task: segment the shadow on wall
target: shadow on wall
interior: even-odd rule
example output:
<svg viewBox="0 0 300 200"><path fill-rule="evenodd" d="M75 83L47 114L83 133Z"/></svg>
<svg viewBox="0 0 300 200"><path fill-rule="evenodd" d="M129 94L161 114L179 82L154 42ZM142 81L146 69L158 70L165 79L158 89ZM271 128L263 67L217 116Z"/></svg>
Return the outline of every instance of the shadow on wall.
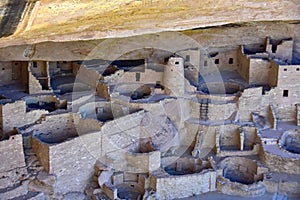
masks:
<svg viewBox="0 0 300 200"><path fill-rule="evenodd" d="M6 6L5 12L0 22L0 38L2 37L6 37L13 34L16 30L22 15L23 11L25 10L26 4L28 0L9 0Z"/></svg>

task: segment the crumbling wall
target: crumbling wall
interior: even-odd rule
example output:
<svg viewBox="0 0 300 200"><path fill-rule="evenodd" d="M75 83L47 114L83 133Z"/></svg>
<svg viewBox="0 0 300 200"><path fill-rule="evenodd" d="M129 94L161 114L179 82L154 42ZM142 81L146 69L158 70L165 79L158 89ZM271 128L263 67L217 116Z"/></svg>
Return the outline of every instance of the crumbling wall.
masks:
<svg viewBox="0 0 300 200"><path fill-rule="evenodd" d="M56 192L64 194L70 192L78 191L83 192L86 187L91 181L94 174L94 165L96 161L97 157L98 150L101 145L100 141L96 138L100 138L99 133L92 133L90 134L84 135L64 142L59 144L49 146L49 156L50 164L48 172L56 175L57 181L56 179L55 190Z"/></svg>
<svg viewBox="0 0 300 200"><path fill-rule="evenodd" d="M245 89L238 101L238 117L240 121L250 121L252 120L251 113L254 112L259 112L261 108L262 96L262 88L260 87L256 88L253 88Z"/></svg>
<svg viewBox="0 0 300 200"><path fill-rule="evenodd" d="M232 114L236 111L237 111L237 104L235 103L219 104L215 104L209 103L208 106L208 119L214 121L212 120L220 121L224 120L229 119ZM198 116L200 114L199 112Z"/></svg>
<svg viewBox="0 0 300 200"><path fill-rule="evenodd" d="M265 165L270 168L271 171L278 172L293 174L300 174L300 160L295 158L287 158L276 155L266 151L264 151L261 155L260 153L260 158Z"/></svg>
<svg viewBox="0 0 300 200"><path fill-rule="evenodd" d="M19 179L26 176L27 172L26 166L23 149L22 136L21 134L16 134L18 135L13 135L8 138L10 139L0 141L0 153L1 151L0 158L0 189L13 186Z"/></svg>
<svg viewBox="0 0 300 200"><path fill-rule="evenodd" d="M44 114L48 113L47 111L43 110L35 110L30 112L26 112L26 105L25 101L18 101L14 103L8 103L4 105L2 105L2 111L3 127L3 131L4 133L14 129L14 127L19 127L32 123L36 121Z"/></svg>
<svg viewBox="0 0 300 200"><path fill-rule="evenodd" d="M268 37L267 39L267 43L266 50L273 59L275 58L287 63L292 63L293 49L294 42L293 39L283 39L279 41L273 40Z"/></svg>
<svg viewBox="0 0 300 200"><path fill-rule="evenodd" d="M31 72L29 70L29 83L28 81L29 87L29 94L31 94L42 93L43 89L42 90L42 85L40 83L36 78L37 77L33 76Z"/></svg>
<svg viewBox="0 0 300 200"><path fill-rule="evenodd" d="M109 86L103 83L99 82L98 82L96 86L96 91L97 95L107 100L110 100Z"/></svg>

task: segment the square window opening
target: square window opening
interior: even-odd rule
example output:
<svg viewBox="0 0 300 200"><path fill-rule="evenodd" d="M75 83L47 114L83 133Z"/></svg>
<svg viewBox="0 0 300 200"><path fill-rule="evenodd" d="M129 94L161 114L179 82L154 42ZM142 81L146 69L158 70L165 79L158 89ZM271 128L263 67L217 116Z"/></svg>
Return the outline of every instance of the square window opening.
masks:
<svg viewBox="0 0 300 200"><path fill-rule="evenodd" d="M287 71L287 68L284 68L284 71Z"/></svg>
<svg viewBox="0 0 300 200"><path fill-rule="evenodd" d="M190 55L186 55L186 61L189 62L190 60Z"/></svg>
<svg viewBox="0 0 300 200"><path fill-rule="evenodd" d="M289 93L289 91L287 90L283 90L283 97L288 97Z"/></svg>
<svg viewBox="0 0 300 200"><path fill-rule="evenodd" d="M140 73L136 73L136 81L139 82L140 80Z"/></svg>
<svg viewBox="0 0 300 200"><path fill-rule="evenodd" d="M233 58L229 58L229 64L233 64Z"/></svg>
<svg viewBox="0 0 300 200"><path fill-rule="evenodd" d="M215 59L215 64L219 64L219 59Z"/></svg>

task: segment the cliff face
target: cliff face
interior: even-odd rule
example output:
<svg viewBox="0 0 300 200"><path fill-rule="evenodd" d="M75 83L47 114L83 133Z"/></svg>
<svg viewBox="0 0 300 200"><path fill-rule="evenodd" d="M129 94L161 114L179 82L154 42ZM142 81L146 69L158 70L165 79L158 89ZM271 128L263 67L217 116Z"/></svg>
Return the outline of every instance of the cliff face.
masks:
<svg viewBox="0 0 300 200"><path fill-rule="evenodd" d="M250 22L259 21L289 21L300 20L300 0L250 0L248 1L238 0L150 0L136 1L138 0L116 0L112 1L102 0L93 1L85 0L10 0L12 1L5 0L0 3L0 17L1 23L0 32L0 36L4 37L0 39L0 47L28 43L36 43L46 41L60 41L85 40L98 39L112 37L122 37L148 33L175 30L183 30L195 28L222 25L232 23ZM12 34L9 38L5 36Z"/></svg>

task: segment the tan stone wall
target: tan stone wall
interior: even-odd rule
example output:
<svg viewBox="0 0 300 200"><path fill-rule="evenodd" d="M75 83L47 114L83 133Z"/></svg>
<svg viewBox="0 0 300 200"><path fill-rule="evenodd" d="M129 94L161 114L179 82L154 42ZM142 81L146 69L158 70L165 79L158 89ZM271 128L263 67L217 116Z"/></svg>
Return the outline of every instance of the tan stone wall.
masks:
<svg viewBox="0 0 300 200"><path fill-rule="evenodd" d="M245 89L238 101L238 116L239 120L244 121L248 121L252 120L251 113L254 112L259 112L261 107L262 97L262 88L260 87L256 88L253 88Z"/></svg>
<svg viewBox="0 0 300 200"><path fill-rule="evenodd" d="M263 183L266 188L266 191L270 193L278 193L286 195L290 197L299 197L300 193L299 188L300 188L300 184L299 182L294 180L295 181L286 180L279 182L279 180L269 180L266 178L265 177ZM285 173L284 175L288 177Z"/></svg>
<svg viewBox="0 0 300 200"><path fill-rule="evenodd" d="M95 135L88 135L87 137L83 136L75 138L71 140L55 145L51 145L49 150L49 154L50 166L49 173L52 173L56 175L57 179L55 186L55 191L64 194L70 192L78 191L83 192L86 186L91 180L94 174L94 165L96 161L97 157L98 150L95 148L100 147L100 143L96 139Z"/></svg>
<svg viewBox="0 0 300 200"><path fill-rule="evenodd" d="M268 81L270 86L273 87L277 86L278 78L278 65L275 63L277 62L271 61L271 65L270 68L271 66L269 73Z"/></svg>
<svg viewBox="0 0 300 200"><path fill-rule="evenodd" d="M288 87L290 88L286 88L277 87L273 89L272 89L264 95L263 96L263 100L264 104L261 106L267 107L265 106L272 105L273 105L273 108L278 121L296 121L296 105L299 101L300 92L297 85L293 86ZM288 97L283 97L283 90L288 89Z"/></svg>
<svg viewBox="0 0 300 200"><path fill-rule="evenodd" d="M183 96L185 92L185 86L184 69L183 62L184 62L182 58L170 58L170 59L167 65L165 66L163 78L163 86L165 87L166 93L167 94L177 96Z"/></svg>
<svg viewBox="0 0 300 200"><path fill-rule="evenodd" d="M236 111L237 111L237 104L235 103L228 103L226 104L209 104L208 111L208 119L211 120L216 120L216 121L220 120L224 120L229 119L232 114Z"/></svg>
<svg viewBox="0 0 300 200"><path fill-rule="evenodd" d="M293 174L300 174L300 160L298 159L290 158L286 158L275 155L264 151L264 153L260 154L260 158L265 165L270 168L271 171L278 172Z"/></svg>
<svg viewBox="0 0 300 200"><path fill-rule="evenodd" d="M0 153L1 151L0 158L0 164L1 162L0 168L0 172L3 172L10 171L17 168L21 168L26 166L25 161L23 149L22 135L18 134L19 135L13 135L8 138L10 139L0 141Z"/></svg>
<svg viewBox="0 0 300 200"><path fill-rule="evenodd" d="M243 47L239 47L241 48L238 51L238 62L239 64L237 70L239 74L240 74L243 79L249 83L249 75L250 63L250 59L245 56L243 51Z"/></svg>
<svg viewBox="0 0 300 200"><path fill-rule="evenodd" d="M93 87L91 88L96 88L97 85L99 80L103 77L94 70L90 69L83 65L81 65L78 71L76 76L76 80L77 80L87 85Z"/></svg>
<svg viewBox="0 0 300 200"><path fill-rule="evenodd" d="M278 70L278 79L277 86L280 87L287 87L295 85L300 85L300 65L279 65Z"/></svg>
<svg viewBox="0 0 300 200"><path fill-rule="evenodd" d="M227 126L222 126L219 128L216 129L220 131L220 137L218 142L217 140L216 143L219 142L219 144L222 151L222 147L226 148L227 147L234 147L239 148L240 144L240 138L238 126L232 125L225 125Z"/></svg>
<svg viewBox="0 0 300 200"><path fill-rule="evenodd" d="M98 81L96 88L97 95L107 100L110 100L109 86L106 85L106 84L99 82Z"/></svg>
<svg viewBox="0 0 300 200"><path fill-rule="evenodd" d="M249 76L249 82L247 83L252 84L263 85L268 84L269 74L271 64L268 60L256 59L252 59L254 58L250 59Z"/></svg>
<svg viewBox="0 0 300 200"><path fill-rule="evenodd" d="M4 85L9 84L12 82L12 62L0 62L0 85Z"/></svg>
<svg viewBox="0 0 300 200"><path fill-rule="evenodd" d="M272 45L269 43L270 41L269 37L267 41L268 43L266 49L266 50L271 56L272 57L281 60L281 61L290 63L292 62L293 50L294 41L292 39L290 40L283 40L277 45L276 52L273 53L272 50Z"/></svg>
<svg viewBox="0 0 300 200"><path fill-rule="evenodd" d="M261 196L265 194L265 189L262 183L260 182L249 185L247 185L235 182L232 182L228 179L222 177L218 177L217 182L217 190L222 193L224 194L237 196L246 197L257 197Z"/></svg>
<svg viewBox="0 0 300 200"><path fill-rule="evenodd" d="M157 72L151 69L145 69L145 72L130 72L132 71L126 72L124 73L117 82L120 83L134 83L151 84L156 84L156 82L160 82L162 85L163 79L163 72ZM136 76L140 76L139 81ZM140 75L137 75L138 74Z"/></svg>
<svg viewBox="0 0 300 200"><path fill-rule="evenodd" d="M49 145L40 141L40 140L34 137L32 137L31 140L31 144L32 148L36 155L39 161L44 168L49 174L50 172L50 158Z"/></svg>
<svg viewBox="0 0 300 200"><path fill-rule="evenodd" d="M44 114L48 113L47 111L43 110L36 110L26 113L26 108L25 101L18 101L14 103L9 103L2 106L3 127L3 133L7 132L11 130L15 127L20 127L30 123L32 123L36 121Z"/></svg>
<svg viewBox="0 0 300 200"><path fill-rule="evenodd" d="M234 49L235 50L225 49L226 50L221 49L221 51L217 51L218 53L215 57L209 58L209 60L208 64L213 65L215 65L219 70L223 70L225 71L230 70L228 71L235 70L236 70L238 66L239 61L238 58L238 51ZM215 64L216 59L220 60L219 61L219 64ZM230 62L229 64L229 59L232 59L232 65Z"/></svg>
<svg viewBox="0 0 300 200"><path fill-rule="evenodd" d="M29 74L29 94L34 94L43 92L42 91L42 87L38 80L37 80L35 76L34 77L30 71Z"/></svg>
<svg viewBox="0 0 300 200"><path fill-rule="evenodd" d="M8 138L10 139L0 141L0 164L1 162L0 169L0 189L2 189L16 186L16 182L17 183L25 177L27 176L27 169L24 157L23 147L22 140L22 136L23 135L19 134L17 135L13 135ZM1 198L1 194L0 196L1 200L2 198L7 199L4 197Z"/></svg>
<svg viewBox="0 0 300 200"><path fill-rule="evenodd" d="M153 187L154 184L156 186L152 189L156 189L156 193L159 199L168 199L181 198L193 196L212 191L215 191L216 179L216 172L212 171L205 171L200 173L178 176L166 175L163 177L155 177L150 179L150 186ZM151 183L151 182L155 181L155 183ZM149 176L152 177L153 175Z"/></svg>
<svg viewBox="0 0 300 200"><path fill-rule="evenodd" d="M141 173L150 172L158 169L160 166L161 161L160 160L160 152L158 151L153 151L155 152L145 153L133 153L135 154L126 153L126 162L134 168L136 173Z"/></svg>

